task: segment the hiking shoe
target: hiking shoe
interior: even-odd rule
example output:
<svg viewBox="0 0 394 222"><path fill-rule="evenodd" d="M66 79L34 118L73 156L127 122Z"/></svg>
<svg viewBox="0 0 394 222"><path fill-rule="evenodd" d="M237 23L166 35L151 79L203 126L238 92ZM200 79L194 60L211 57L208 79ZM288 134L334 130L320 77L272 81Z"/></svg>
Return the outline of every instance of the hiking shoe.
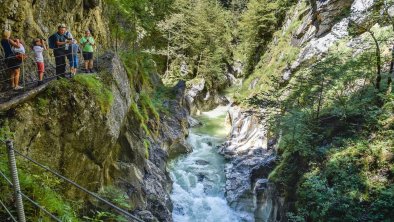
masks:
<svg viewBox="0 0 394 222"><path fill-rule="evenodd" d="M85 73L89 73L89 70L87 69L83 72Z"/></svg>
<svg viewBox="0 0 394 222"><path fill-rule="evenodd" d="M16 90L20 90L24 88L21 86L17 86L13 89Z"/></svg>
<svg viewBox="0 0 394 222"><path fill-rule="evenodd" d="M39 86L43 84L43 81L41 80L39 80L37 86Z"/></svg>
<svg viewBox="0 0 394 222"><path fill-rule="evenodd" d="M91 68L89 71L90 73L94 73L94 72Z"/></svg>

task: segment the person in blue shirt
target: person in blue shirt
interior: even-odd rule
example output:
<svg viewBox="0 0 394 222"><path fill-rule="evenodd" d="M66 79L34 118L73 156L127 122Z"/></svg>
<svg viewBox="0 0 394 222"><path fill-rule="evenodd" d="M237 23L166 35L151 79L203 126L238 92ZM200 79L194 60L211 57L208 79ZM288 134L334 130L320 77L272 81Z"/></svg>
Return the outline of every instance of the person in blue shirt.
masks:
<svg viewBox="0 0 394 222"><path fill-rule="evenodd" d="M18 44L18 42L11 39L11 31L4 31L2 36L1 43L2 46L4 50L5 56L5 63L11 75L11 85L14 90L18 90L23 88L19 85L20 70L20 67L22 63L22 60L17 59L15 53L13 49L18 49L20 48L20 44Z"/></svg>
<svg viewBox="0 0 394 222"><path fill-rule="evenodd" d="M67 56L69 61L70 67L70 71L72 76L74 76L77 72L78 64L79 62L78 53L80 53L80 48L75 39L73 39L71 43L67 52Z"/></svg>
<svg viewBox="0 0 394 222"><path fill-rule="evenodd" d="M58 26L58 30L56 34L56 47L54 48L54 52L56 67L56 74L59 78L59 76L64 76L66 72L66 57L65 46L70 43L70 41L65 34L66 32L66 28L67 28L64 24L60 24L62 25Z"/></svg>

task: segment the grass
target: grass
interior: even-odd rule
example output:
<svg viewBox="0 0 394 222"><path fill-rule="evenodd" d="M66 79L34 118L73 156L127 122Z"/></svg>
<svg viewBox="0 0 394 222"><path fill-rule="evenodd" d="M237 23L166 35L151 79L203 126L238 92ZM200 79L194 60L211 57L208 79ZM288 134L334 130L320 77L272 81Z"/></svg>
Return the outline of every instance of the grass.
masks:
<svg viewBox="0 0 394 222"><path fill-rule="evenodd" d="M73 78L77 83L85 87L92 95L98 103L102 112L105 113L109 112L110 109L113 102L113 95L111 91L107 88L104 85L100 80L98 76L88 75L77 75Z"/></svg>

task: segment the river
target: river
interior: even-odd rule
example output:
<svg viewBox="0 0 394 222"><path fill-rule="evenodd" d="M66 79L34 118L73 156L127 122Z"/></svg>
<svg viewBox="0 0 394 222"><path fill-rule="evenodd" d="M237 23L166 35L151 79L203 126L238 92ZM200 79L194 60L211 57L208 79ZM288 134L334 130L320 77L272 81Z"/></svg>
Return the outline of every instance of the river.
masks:
<svg viewBox="0 0 394 222"><path fill-rule="evenodd" d="M173 218L175 222L233 222L242 221L242 215L231 209L227 203L224 192L225 182L225 176L224 172L225 164L225 160L221 155L217 153L217 146L225 141L227 135L230 129L225 123L225 118L228 107L219 107L211 111L202 113L197 119L204 125L190 129L190 134L188 138L188 142L193 148L193 152L189 154L181 156L171 161L168 166L173 183L173 188L171 196L174 205Z"/></svg>

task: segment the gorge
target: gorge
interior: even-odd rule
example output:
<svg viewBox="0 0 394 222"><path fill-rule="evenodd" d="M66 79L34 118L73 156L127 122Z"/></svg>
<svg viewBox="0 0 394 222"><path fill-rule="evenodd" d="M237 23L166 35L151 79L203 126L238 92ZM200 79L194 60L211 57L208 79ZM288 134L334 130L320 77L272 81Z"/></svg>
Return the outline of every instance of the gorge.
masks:
<svg viewBox="0 0 394 222"><path fill-rule="evenodd" d="M78 41L89 28L98 45L94 53L96 74L85 74L80 72L73 78L49 78L42 90L33 94L28 90L9 92L7 67L0 52L0 102L5 103L27 93L31 95L0 111L0 141L13 140L16 149L77 183L144 221L190 222L245 221L391 221L394 215L394 95L392 91L394 28L394 1L389 0L78 0L53 2L46 0L2 0L0 4L0 27L25 42L27 53L31 51L30 42L35 38L48 38L60 23L65 23ZM132 221L60 179L32 165L18 156L17 162L22 192L64 221ZM11 208L10 214L17 215L12 187L0 176L0 200ZM33 58L28 58L23 67L22 83L30 84L38 79ZM25 201L26 221L52 221L49 216ZM0 171L10 177L6 146L0 142ZM51 49L45 55L46 77L53 77L54 63ZM9 214L0 206L0 221L11 221Z"/></svg>

